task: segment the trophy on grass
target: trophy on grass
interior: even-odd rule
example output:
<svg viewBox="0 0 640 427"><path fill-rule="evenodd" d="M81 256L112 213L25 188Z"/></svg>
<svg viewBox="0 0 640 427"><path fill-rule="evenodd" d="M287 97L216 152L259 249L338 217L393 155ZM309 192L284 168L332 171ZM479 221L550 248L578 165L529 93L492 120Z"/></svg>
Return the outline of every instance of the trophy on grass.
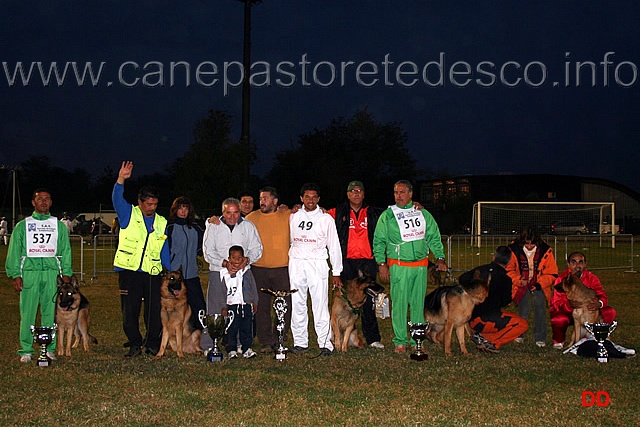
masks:
<svg viewBox="0 0 640 427"><path fill-rule="evenodd" d="M611 324L602 322L598 323L591 323L585 322L584 326L588 332L592 334L596 341L598 345L596 355L598 362L607 363L608 361L608 352L605 346L605 342L613 331L617 328L617 321L614 320Z"/></svg>
<svg viewBox="0 0 640 427"><path fill-rule="evenodd" d="M51 366L52 360L47 354L47 346L55 339L57 328L57 324L55 324L51 327L43 327L45 326L36 327L33 325L30 326L30 329L33 335L34 342L40 346L40 352L39 356L36 361L38 367L46 367Z"/></svg>
<svg viewBox="0 0 640 427"><path fill-rule="evenodd" d="M198 314L199 319L204 329L203 333L208 333L213 341L213 347L207 351L207 360L210 362L222 362L224 358L223 354L220 350L218 344L219 341L228 330L229 326L233 323L234 317L234 313L231 309L228 316L224 316L221 314L216 314L206 315L204 310L200 310Z"/></svg>
<svg viewBox="0 0 640 427"><path fill-rule="evenodd" d="M426 333L429 326L429 322L427 321L424 323L416 323L408 322L409 327L411 336L416 342L416 348L415 352L410 355L411 360L422 361L428 359L428 354L422 351L422 342L426 337Z"/></svg>
<svg viewBox="0 0 640 427"><path fill-rule="evenodd" d="M261 288L262 291L275 297L273 304L277 319L276 329L278 332L278 345L275 349L275 360L285 360L288 349L284 345L285 315L287 311L287 302L284 298L298 291L297 289L291 290L276 290Z"/></svg>

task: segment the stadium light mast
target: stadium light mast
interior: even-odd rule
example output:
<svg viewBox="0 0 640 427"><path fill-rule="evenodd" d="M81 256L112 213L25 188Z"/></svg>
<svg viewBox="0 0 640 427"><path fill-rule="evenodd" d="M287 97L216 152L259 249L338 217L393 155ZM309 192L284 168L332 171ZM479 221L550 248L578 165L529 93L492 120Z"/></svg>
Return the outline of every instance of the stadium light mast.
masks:
<svg viewBox="0 0 640 427"><path fill-rule="evenodd" d="M251 157L250 122L250 81L249 77L251 64L251 7L262 2L262 0L236 0L244 3L244 31L243 54L243 62L244 76L242 90L242 111L241 132L240 143L246 151L246 161L244 175L244 184L245 190L249 190L250 179Z"/></svg>

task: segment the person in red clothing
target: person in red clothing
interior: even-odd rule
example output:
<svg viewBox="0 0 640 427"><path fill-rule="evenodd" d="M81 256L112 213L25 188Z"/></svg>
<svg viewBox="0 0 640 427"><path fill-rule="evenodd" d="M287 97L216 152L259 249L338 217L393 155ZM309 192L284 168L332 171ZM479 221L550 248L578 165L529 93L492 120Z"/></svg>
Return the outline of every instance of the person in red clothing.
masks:
<svg viewBox="0 0 640 427"><path fill-rule="evenodd" d="M568 269L561 274L555 281L554 285L555 289L550 308L550 315L552 330L553 345L555 349L562 349L564 345L566 331L569 325L573 323L572 308L560 284L564 278L571 274L573 274L580 278L584 285L594 290L598 299L597 307L587 307L591 310L599 308L604 322L609 323L613 322L616 316L616 310L608 305L608 297L603 288L597 276L586 269L587 263L586 256L581 252L577 251L570 254L567 258Z"/></svg>

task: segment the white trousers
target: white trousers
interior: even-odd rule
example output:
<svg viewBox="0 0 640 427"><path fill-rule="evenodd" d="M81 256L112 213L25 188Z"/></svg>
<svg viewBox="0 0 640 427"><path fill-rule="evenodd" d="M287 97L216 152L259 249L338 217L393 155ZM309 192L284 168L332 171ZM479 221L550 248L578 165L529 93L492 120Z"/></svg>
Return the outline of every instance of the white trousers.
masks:
<svg viewBox="0 0 640 427"><path fill-rule="evenodd" d="M330 315L328 305L328 283L329 267L327 261L310 259L306 260L296 259L290 259L289 265L290 288L299 290L291 295L292 308L291 319L291 329L295 346L308 347L309 340L308 333L308 322L307 291L311 297L314 325L319 347L333 350L333 346L330 340L331 332Z"/></svg>

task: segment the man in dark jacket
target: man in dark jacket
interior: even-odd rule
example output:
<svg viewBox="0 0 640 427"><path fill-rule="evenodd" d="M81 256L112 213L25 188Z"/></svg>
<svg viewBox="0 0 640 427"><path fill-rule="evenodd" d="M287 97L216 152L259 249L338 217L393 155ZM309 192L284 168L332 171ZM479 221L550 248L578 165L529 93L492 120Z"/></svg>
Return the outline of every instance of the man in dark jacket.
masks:
<svg viewBox="0 0 640 427"><path fill-rule="evenodd" d="M382 209L369 206L364 201L364 187L361 181L353 181L348 184L347 193L348 200L339 206L327 211L335 220L342 251L343 263L342 282L356 278L360 272L376 277L378 269L372 250L373 234ZM384 345L380 342L381 338L375 313L373 296L367 292L367 298L362 311L362 322L363 334L369 346L375 348L383 349ZM384 289L380 286L375 292L380 292Z"/></svg>
<svg viewBox="0 0 640 427"><path fill-rule="evenodd" d="M489 293L485 301L475 307L471 317L470 326L475 332L472 339L479 350L494 353L498 353L498 348L520 336L529 328L526 320L514 313L502 311L502 308L510 304L512 300L512 280L506 273L505 268L511 258L511 250L506 246L499 246L495 251L492 263L480 266L461 275L459 279L461 284L470 283L473 279L475 272L480 271L481 277L486 278L490 276Z"/></svg>

